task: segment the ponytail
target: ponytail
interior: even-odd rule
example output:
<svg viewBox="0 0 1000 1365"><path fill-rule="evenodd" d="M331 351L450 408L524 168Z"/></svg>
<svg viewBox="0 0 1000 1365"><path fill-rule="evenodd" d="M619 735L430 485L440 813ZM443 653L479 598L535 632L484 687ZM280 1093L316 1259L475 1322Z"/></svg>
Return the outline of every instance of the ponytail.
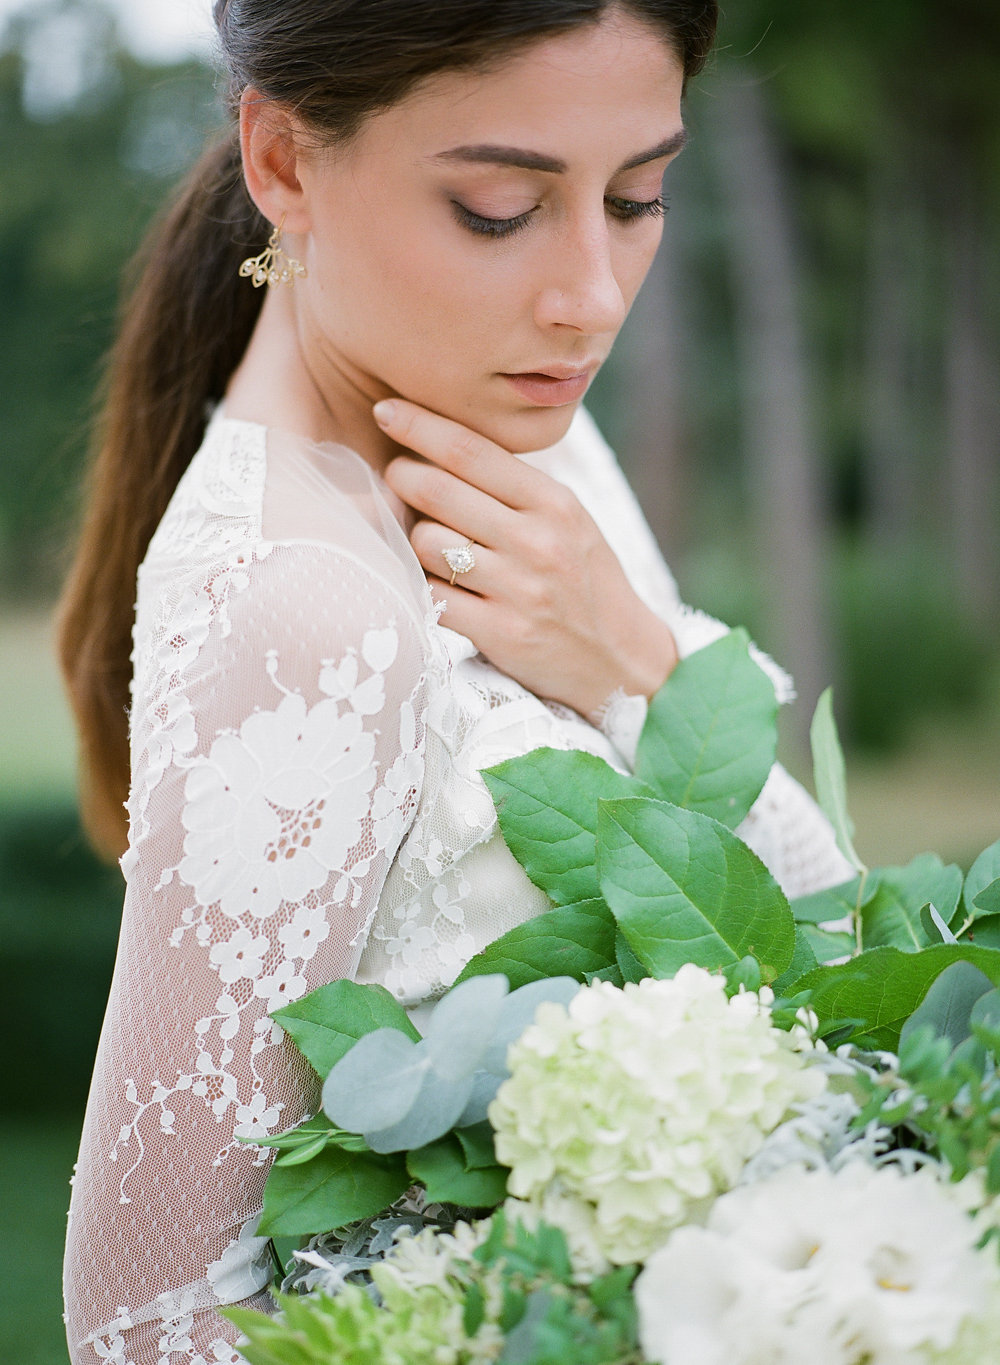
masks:
<svg viewBox="0 0 1000 1365"><path fill-rule="evenodd" d="M261 246L270 228L249 198L242 178L237 140L233 134L206 152L187 180L172 208L151 232L138 259L139 270L108 369L103 412L97 426L87 513L75 559L61 599L58 630L59 656L81 736L81 807L88 835L103 854L120 856L127 843L126 802L130 777L128 730L131 643L137 571L155 528L201 440L210 404L219 400L248 343L260 309L262 295L237 277L240 261Z"/></svg>

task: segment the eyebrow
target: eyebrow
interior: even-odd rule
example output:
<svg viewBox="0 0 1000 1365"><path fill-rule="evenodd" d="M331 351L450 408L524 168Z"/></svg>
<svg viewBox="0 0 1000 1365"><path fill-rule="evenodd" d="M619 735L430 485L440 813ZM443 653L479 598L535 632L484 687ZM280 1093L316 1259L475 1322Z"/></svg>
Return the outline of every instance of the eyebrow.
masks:
<svg viewBox="0 0 1000 1365"><path fill-rule="evenodd" d="M558 174L565 173L569 166L564 160L530 150L491 144L480 144L455 147L430 158L436 162L455 163L483 163ZM687 131L682 128L662 141L654 147L631 158L621 165L616 174L680 152L687 139Z"/></svg>

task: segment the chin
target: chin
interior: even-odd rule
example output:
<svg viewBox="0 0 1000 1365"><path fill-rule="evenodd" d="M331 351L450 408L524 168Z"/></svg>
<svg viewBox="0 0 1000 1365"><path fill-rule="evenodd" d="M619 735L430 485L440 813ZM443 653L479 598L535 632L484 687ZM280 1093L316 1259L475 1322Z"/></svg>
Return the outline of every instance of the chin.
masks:
<svg viewBox="0 0 1000 1365"><path fill-rule="evenodd" d="M466 419L465 424L514 454L526 454L545 449L557 443L565 436L582 401L554 408L527 409L514 413L484 415L482 420Z"/></svg>

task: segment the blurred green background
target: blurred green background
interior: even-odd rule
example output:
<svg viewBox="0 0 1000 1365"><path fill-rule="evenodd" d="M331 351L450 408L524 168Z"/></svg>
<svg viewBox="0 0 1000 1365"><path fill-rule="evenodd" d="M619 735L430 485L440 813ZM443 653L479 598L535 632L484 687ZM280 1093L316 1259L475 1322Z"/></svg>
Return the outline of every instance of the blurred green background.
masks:
<svg viewBox="0 0 1000 1365"><path fill-rule="evenodd" d="M997 379L1000 350L1000 9L993 0L887 0L804 6L800 0L741 0L726 13L717 58L689 95L690 147L671 172L665 248L590 401L639 493L687 600L749 628L798 678L801 701L785 718L785 758L804 775L804 737L817 692L832 679L846 743L859 850L873 863L899 862L928 847L964 864L1000 833L1000 404ZM2 684L0 870L6 1052L0 1233L10 1305L0 1329L0 1359L21 1365L66 1365L57 1283L68 1183L116 943L121 875L90 857L74 813L73 738L51 654L51 610L71 541L96 380L113 328L120 271L147 223L219 119L215 73L202 55L172 56L142 33L143 5L122 0L128 43L113 11L94 0L0 3L0 111L7 152L0 161L0 680ZM208 0L163 0L177 34L205 29Z"/></svg>

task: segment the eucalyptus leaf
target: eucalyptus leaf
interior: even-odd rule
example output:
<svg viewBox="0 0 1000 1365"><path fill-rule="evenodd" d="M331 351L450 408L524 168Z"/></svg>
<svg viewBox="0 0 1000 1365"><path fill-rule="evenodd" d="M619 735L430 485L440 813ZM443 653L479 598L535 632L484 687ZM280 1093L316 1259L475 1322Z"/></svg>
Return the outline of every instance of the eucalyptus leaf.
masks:
<svg viewBox="0 0 1000 1365"><path fill-rule="evenodd" d="M711 970L722 969L751 953L761 965L763 979L770 982L791 964L795 937L794 922L786 899L763 862L725 826L705 815L656 800L642 798L601 802L599 816L598 868L605 897L633 954L654 976L671 976L687 961Z"/></svg>
<svg viewBox="0 0 1000 1365"><path fill-rule="evenodd" d="M797 923L826 924L853 917L858 904L859 893L863 897L862 904L868 903L878 891L879 879L876 871L866 877L862 891L860 875L839 885L792 899L790 903L793 916Z"/></svg>
<svg viewBox="0 0 1000 1365"><path fill-rule="evenodd" d="M929 903L933 903L945 924L952 923L962 890L962 872L956 865L945 865L935 853L917 855L907 866L880 868L878 872L879 885L875 894L861 910L863 947L893 946L913 950L928 946L935 940L929 937L921 921L921 910Z"/></svg>
<svg viewBox="0 0 1000 1365"><path fill-rule="evenodd" d="M965 879L963 890L963 904L964 914L967 919L977 919L986 914L1000 913L1000 903L989 903L997 897L995 889L985 904L980 903L980 897L984 892L1000 879L1000 839L983 851L974 861Z"/></svg>
<svg viewBox="0 0 1000 1365"><path fill-rule="evenodd" d="M480 976L453 987L436 1005L428 1021L422 1046L426 1051L436 1073L443 1081L458 1081L470 1076L481 1063L484 1052L490 1047L498 1032L505 1009L509 1007L508 981L502 974Z"/></svg>
<svg viewBox="0 0 1000 1365"><path fill-rule="evenodd" d="M820 805L832 825L838 846L848 861L862 873L866 870L853 845L854 827L848 812L846 789L846 768L833 713L832 688L827 688L820 697L813 716L810 732L816 790Z"/></svg>
<svg viewBox="0 0 1000 1365"><path fill-rule="evenodd" d="M452 1203L466 1208L481 1209L491 1208L502 1202L506 1195L507 1169L495 1164L469 1169L463 1148L456 1135L450 1134L438 1141L410 1152L407 1158L407 1167L411 1176L425 1185L430 1202Z"/></svg>
<svg viewBox="0 0 1000 1365"><path fill-rule="evenodd" d="M822 1022L846 1019L867 1020L867 1035L877 1047L896 1050L904 1023L920 1004L932 983L947 966L959 961L971 962L994 983L1000 983L1000 951L961 942L956 945L940 944L910 953L890 946L866 951L844 963L820 966L796 982L796 990L812 992L811 1007Z"/></svg>
<svg viewBox="0 0 1000 1365"><path fill-rule="evenodd" d="M307 1163L290 1169L272 1165L265 1187L262 1215L259 1230L262 1235L307 1235L336 1229L349 1222L375 1215L404 1193L410 1182L403 1159L399 1157L385 1158L369 1153L350 1153L336 1147L328 1147Z"/></svg>
<svg viewBox="0 0 1000 1365"><path fill-rule="evenodd" d="M350 1131L365 1133L386 1128L402 1119L414 1104L432 1063L425 1049L394 1029L379 1029L366 1035L333 1067L323 1087L322 1102L324 1111L333 1123Z"/></svg>
<svg viewBox="0 0 1000 1365"><path fill-rule="evenodd" d="M984 947L1000 949L1000 913L977 918L959 937L959 943L969 942Z"/></svg>
<svg viewBox="0 0 1000 1365"><path fill-rule="evenodd" d="M637 749L635 772L658 796L684 808L703 812L732 829L744 819L767 779L775 758L777 701L773 683L749 655L746 631L734 629L721 639L681 660L651 701Z"/></svg>
<svg viewBox="0 0 1000 1365"><path fill-rule="evenodd" d="M374 1152L385 1153L408 1151L428 1144L443 1136L460 1121L467 1106L474 1081L474 1073L455 1079L446 1079L430 1067L424 1074L421 1087L413 1103L398 1121L381 1129L366 1129L364 1133L365 1140Z"/></svg>
<svg viewBox="0 0 1000 1365"><path fill-rule="evenodd" d="M947 943L954 943L958 941L933 904L929 903L920 909L920 922L927 939L928 943L942 942Z"/></svg>
<svg viewBox="0 0 1000 1365"><path fill-rule="evenodd" d="M973 906L978 915L987 915L1000 913L1000 877L987 886L974 897Z"/></svg>
<svg viewBox="0 0 1000 1365"><path fill-rule="evenodd" d="M569 906L559 906L534 917L500 937L471 959L457 979L456 986L475 976L502 972L514 989L536 980L554 976L570 976L582 982L590 974L614 963L615 919L602 899L597 898Z"/></svg>
<svg viewBox="0 0 1000 1365"><path fill-rule="evenodd" d="M528 984L511 993L504 1002L498 1025L482 1055L480 1065L486 1070L503 1077L507 1075L507 1053L510 1045L516 1041L532 1023L540 1005L546 1002L567 1006L580 989L580 983L569 977L556 977Z"/></svg>
<svg viewBox="0 0 1000 1365"><path fill-rule="evenodd" d="M320 987L270 1015L289 1035L320 1077L325 1078L334 1064L345 1055L359 1038L379 1028L394 1028L415 1041L420 1035L399 1003L384 987L341 980Z"/></svg>
<svg viewBox="0 0 1000 1365"><path fill-rule="evenodd" d="M619 773L600 758L584 752L541 748L482 771L482 776L494 800L501 832L510 850L532 880L558 905L570 905L599 898L600 892L594 865L598 799L650 793L648 788L636 778Z"/></svg>
<svg viewBox="0 0 1000 1365"><path fill-rule="evenodd" d="M856 945L854 936L851 932L823 930L814 925L805 924L798 926L813 955L814 963L824 963L851 955Z"/></svg>
<svg viewBox="0 0 1000 1365"><path fill-rule="evenodd" d="M904 1042L914 1030L922 1026L930 1026L938 1037L947 1038L955 1048L972 1035L971 1019L973 1008L981 997L994 991L994 983L977 967L966 961L957 961L946 967L933 981L921 1003L901 1028L900 1042Z"/></svg>

